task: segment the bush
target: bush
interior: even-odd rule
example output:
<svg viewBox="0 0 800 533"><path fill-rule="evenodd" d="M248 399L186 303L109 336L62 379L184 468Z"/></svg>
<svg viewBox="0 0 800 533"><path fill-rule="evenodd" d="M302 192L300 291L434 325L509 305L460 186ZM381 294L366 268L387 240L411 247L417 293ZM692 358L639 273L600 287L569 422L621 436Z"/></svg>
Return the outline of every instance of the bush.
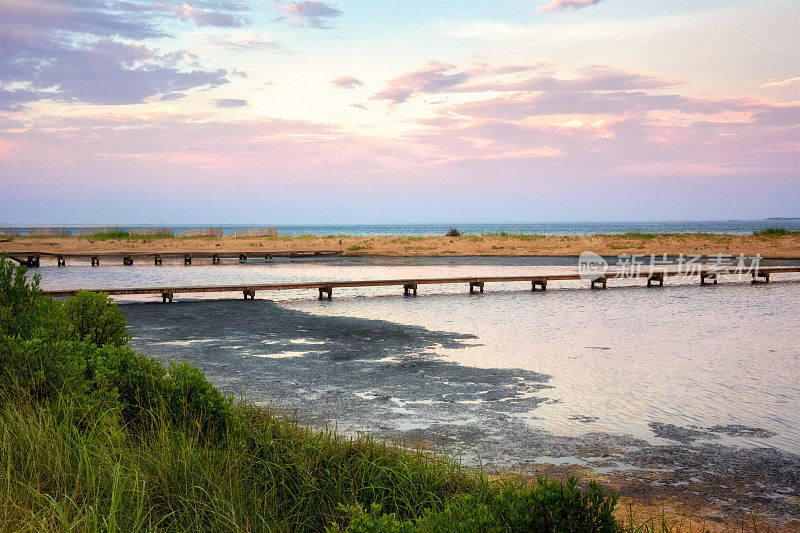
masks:
<svg viewBox="0 0 800 533"><path fill-rule="evenodd" d="M494 503L499 521L507 530L515 531L570 532L613 532L618 529L612 513L617 500L617 495L606 495L595 481L591 481L586 492L580 490L574 477L570 476L565 484L540 476L535 487L518 490L508 487L497 497Z"/></svg>
<svg viewBox="0 0 800 533"><path fill-rule="evenodd" d="M79 291L76 295L65 302L64 307L67 321L74 329L75 334L80 339L99 346L110 344L116 346L125 346L130 338L126 331L126 320L122 313L106 293L96 293L85 291Z"/></svg>
<svg viewBox="0 0 800 533"><path fill-rule="evenodd" d="M752 233L756 236L776 237L789 235L800 234L800 232L791 231L784 228L778 228L770 227L760 231L755 231Z"/></svg>
<svg viewBox="0 0 800 533"><path fill-rule="evenodd" d="M451 227L446 236L453 237L457 237L461 236L461 234L459 230Z"/></svg>

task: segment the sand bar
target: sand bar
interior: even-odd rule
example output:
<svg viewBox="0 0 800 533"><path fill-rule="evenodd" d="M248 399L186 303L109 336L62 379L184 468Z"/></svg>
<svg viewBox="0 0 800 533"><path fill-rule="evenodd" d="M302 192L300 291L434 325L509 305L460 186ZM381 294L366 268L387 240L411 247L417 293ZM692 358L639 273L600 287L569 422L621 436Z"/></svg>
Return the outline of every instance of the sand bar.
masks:
<svg viewBox="0 0 800 533"><path fill-rule="evenodd" d="M197 237L151 239L146 238L97 240L73 237L5 237L0 239L0 253L43 252L73 254L149 254L177 252L238 253L255 253L303 251L340 251L345 255L384 256L574 256L588 250L604 255L637 254L649 254L756 255L779 258L800 258L800 234L776 236L697 234L654 234L596 235L589 236L471 235L456 237L435 236L429 237L390 236L362 237L340 236L318 237L313 236L236 238L227 236L219 238Z"/></svg>

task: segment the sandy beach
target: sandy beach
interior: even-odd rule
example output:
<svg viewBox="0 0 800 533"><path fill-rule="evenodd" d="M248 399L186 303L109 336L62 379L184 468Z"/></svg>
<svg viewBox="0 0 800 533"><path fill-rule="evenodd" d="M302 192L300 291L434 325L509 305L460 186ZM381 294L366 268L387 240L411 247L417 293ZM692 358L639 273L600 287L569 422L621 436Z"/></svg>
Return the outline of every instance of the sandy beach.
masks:
<svg viewBox="0 0 800 533"><path fill-rule="evenodd" d="M347 255L386 256L575 256L587 250L604 255L636 254L647 255L653 254L754 255L776 258L800 258L800 234L775 236L696 234L625 234L620 235L564 236L508 235L468 235L457 237L436 236L432 237L385 236L373 237L332 236L266 237L241 238L227 237L142 238L97 240L73 237L5 237L0 240L0 253L41 252L75 254L165 253L172 252L250 252L337 251Z"/></svg>

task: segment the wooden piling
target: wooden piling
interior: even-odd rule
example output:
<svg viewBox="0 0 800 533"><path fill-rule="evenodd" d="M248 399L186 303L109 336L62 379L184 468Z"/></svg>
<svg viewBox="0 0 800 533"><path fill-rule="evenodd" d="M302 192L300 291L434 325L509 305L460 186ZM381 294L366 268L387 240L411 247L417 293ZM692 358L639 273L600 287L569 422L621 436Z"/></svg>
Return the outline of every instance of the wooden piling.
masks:
<svg viewBox="0 0 800 533"><path fill-rule="evenodd" d="M547 278L540 278L531 280L531 291L546 291L547 285Z"/></svg>
<svg viewBox="0 0 800 533"><path fill-rule="evenodd" d="M91 265L94 266L99 266L100 264L99 256L91 256Z"/></svg>
<svg viewBox="0 0 800 533"><path fill-rule="evenodd" d="M718 283L719 273L715 272L700 272L700 285L702 286L706 285L706 279L709 278L713 279L713 283L716 284Z"/></svg>
<svg viewBox="0 0 800 533"><path fill-rule="evenodd" d="M600 278L592 279L591 282L591 289L601 288L601 289L605 290L607 287L607 277L598 277ZM598 285L602 285L599 288Z"/></svg>
<svg viewBox="0 0 800 533"><path fill-rule="evenodd" d="M411 294L416 297L417 295L417 283L408 283L403 285L404 292L404 296L408 296Z"/></svg>
<svg viewBox="0 0 800 533"><path fill-rule="evenodd" d="M484 282L482 281L472 281L469 283L470 293L471 294L473 294L476 287L479 288L479 292L482 293L484 292Z"/></svg>
<svg viewBox="0 0 800 533"><path fill-rule="evenodd" d="M124 256L123 259L123 265L126 266L132 266L133 264L133 257L131 256Z"/></svg>
<svg viewBox="0 0 800 533"><path fill-rule="evenodd" d="M659 282L659 286L663 287L664 277L663 273L654 273L647 276L647 286L649 287L653 286L653 281L657 281Z"/></svg>
<svg viewBox="0 0 800 533"><path fill-rule="evenodd" d="M328 300L332 300L332 292L333 288L334 287L330 286L319 287L319 300L327 299ZM323 295L327 295L326 297Z"/></svg>
<svg viewBox="0 0 800 533"><path fill-rule="evenodd" d="M61 255L57 256L57 266L60 267L65 266L65 260L63 256L64 255Z"/></svg>

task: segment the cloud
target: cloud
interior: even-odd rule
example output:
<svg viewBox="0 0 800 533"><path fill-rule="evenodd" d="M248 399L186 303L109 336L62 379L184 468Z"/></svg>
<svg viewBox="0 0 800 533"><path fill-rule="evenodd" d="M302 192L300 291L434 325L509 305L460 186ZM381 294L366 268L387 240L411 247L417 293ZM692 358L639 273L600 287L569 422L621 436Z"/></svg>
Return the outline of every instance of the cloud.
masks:
<svg viewBox="0 0 800 533"><path fill-rule="evenodd" d="M386 89L376 94L373 98L389 100L397 104L405 102L413 95L417 93L436 93L463 83L470 79L471 75L468 71L448 73L457 67L439 62L432 62L426 66L414 71L409 72L390 80Z"/></svg>
<svg viewBox="0 0 800 533"><path fill-rule="evenodd" d="M348 89L353 89L359 86L363 86L363 82L354 77L350 76L343 76L338 78L331 81L333 85L339 88Z"/></svg>
<svg viewBox="0 0 800 533"><path fill-rule="evenodd" d="M505 82L501 81L487 82L470 85L464 85L457 88L461 92L498 91L610 91L656 89L671 87L682 84L681 80L663 78L650 75L626 71L603 65L594 65L578 69L578 77L566 79L545 75L536 76L521 81ZM521 72L525 70L503 69L491 69L489 73Z"/></svg>
<svg viewBox="0 0 800 533"><path fill-rule="evenodd" d="M299 27L325 29L329 28L326 21L343 15L341 11L323 2L312 0L299 0L280 5L279 10L287 16L292 25Z"/></svg>
<svg viewBox="0 0 800 533"><path fill-rule="evenodd" d="M269 38L270 36L268 32L264 32L260 35L256 35L252 30L247 32L241 32L230 35L226 40L215 40L216 44L229 48L241 50L279 50L281 47L278 42Z"/></svg>
<svg viewBox="0 0 800 533"><path fill-rule="evenodd" d="M10 0L1 4L3 23L0 32L0 70L4 74L0 87L10 94L3 104L12 107L39 100L73 101L111 105L140 103L150 96L179 92L198 87L213 87L228 83L224 69L204 70L196 64L196 57L182 52L165 52L149 47L138 41L166 36L142 12L158 11L152 6L126 3L80 2L72 4L58 2L34 3L23 0ZM131 39L136 42L121 42L118 38Z"/></svg>
<svg viewBox="0 0 800 533"><path fill-rule="evenodd" d="M186 97L187 95L185 93L179 92L170 92L172 93L163 94L160 98L159 100L164 101L169 101L178 100Z"/></svg>
<svg viewBox="0 0 800 533"><path fill-rule="evenodd" d="M538 11L542 12L555 11L562 11L568 9L579 9L597 4L602 0L554 0L549 4L538 8Z"/></svg>
<svg viewBox="0 0 800 533"><path fill-rule="evenodd" d="M800 84L800 77L795 77L791 78L778 81L774 81L766 83L759 85L760 88L767 88L788 87L796 84Z"/></svg>
<svg viewBox="0 0 800 533"><path fill-rule="evenodd" d="M244 107L248 105L248 103L246 100L238 99L230 99L224 98L226 99L216 99L214 104L218 107L223 108L227 108Z"/></svg>
<svg viewBox="0 0 800 533"><path fill-rule="evenodd" d="M37 2L25 0L5 0L0 6L0 17L3 21L2 32L14 31L19 32L22 28L30 37L57 32L83 33L103 37L121 37L141 40L142 39L162 37L168 35L159 30L149 21L129 9L114 9L102 3L87 3L83 6L60 2Z"/></svg>
<svg viewBox="0 0 800 533"><path fill-rule="evenodd" d="M180 18L191 20L198 26L211 26L224 28L233 27L242 27L244 22L229 13L219 11L204 9L199 10L188 4L183 4L182 6L174 8L174 12L178 14Z"/></svg>

